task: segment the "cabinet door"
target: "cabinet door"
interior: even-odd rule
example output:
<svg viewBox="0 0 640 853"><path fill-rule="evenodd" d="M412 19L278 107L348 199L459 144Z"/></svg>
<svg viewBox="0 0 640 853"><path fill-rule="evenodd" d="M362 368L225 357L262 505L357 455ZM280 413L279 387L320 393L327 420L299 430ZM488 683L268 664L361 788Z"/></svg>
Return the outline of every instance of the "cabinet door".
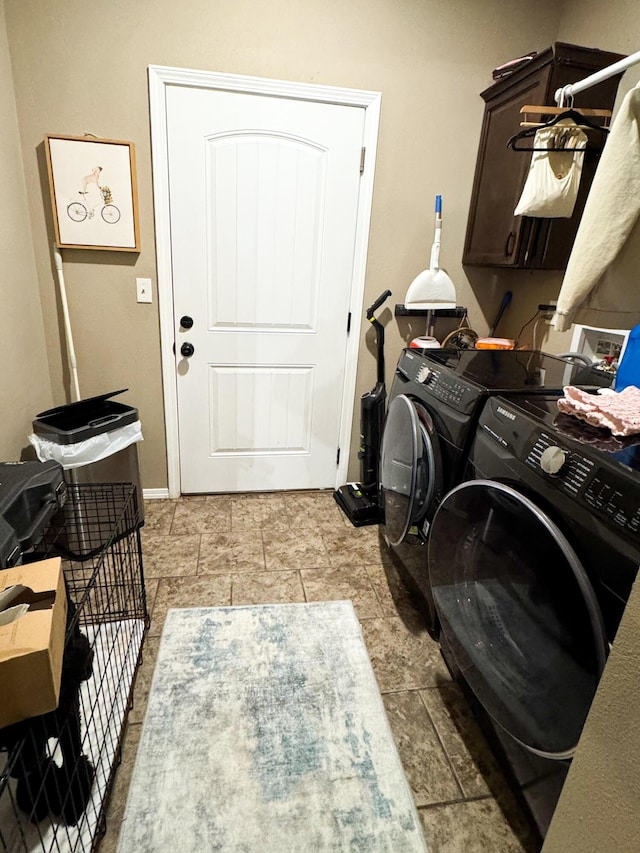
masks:
<svg viewBox="0 0 640 853"><path fill-rule="evenodd" d="M551 68L546 66L517 85L508 88L487 103L481 137L463 260L467 264L498 266L521 266L523 238L527 238L532 224L526 217L514 216L514 211L520 196L530 161L526 156L517 156L506 148L506 143L519 127L521 106L527 103L544 103Z"/></svg>

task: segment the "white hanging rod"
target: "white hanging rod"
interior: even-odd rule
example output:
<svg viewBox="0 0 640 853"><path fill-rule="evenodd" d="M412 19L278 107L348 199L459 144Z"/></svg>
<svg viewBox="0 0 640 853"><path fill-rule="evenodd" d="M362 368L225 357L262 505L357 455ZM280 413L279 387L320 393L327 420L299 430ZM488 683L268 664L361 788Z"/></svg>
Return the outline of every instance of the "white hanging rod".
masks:
<svg viewBox="0 0 640 853"><path fill-rule="evenodd" d="M564 105L568 98L628 69L630 67L640 63L640 51L639 51L575 83L566 85L556 90L554 98L556 103L560 106Z"/></svg>

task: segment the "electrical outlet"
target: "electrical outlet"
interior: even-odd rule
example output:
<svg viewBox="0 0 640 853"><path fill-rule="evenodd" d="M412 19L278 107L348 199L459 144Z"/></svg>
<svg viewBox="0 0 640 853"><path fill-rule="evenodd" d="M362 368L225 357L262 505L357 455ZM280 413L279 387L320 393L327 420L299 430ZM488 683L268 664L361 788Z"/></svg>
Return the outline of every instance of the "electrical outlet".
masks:
<svg viewBox="0 0 640 853"><path fill-rule="evenodd" d="M137 302L142 303L152 303L152 280L149 278L136 278L137 298Z"/></svg>
<svg viewBox="0 0 640 853"><path fill-rule="evenodd" d="M556 308L556 304L555 299L546 303L542 303L538 305L538 309L541 313L541 318L546 322L550 322L552 319Z"/></svg>

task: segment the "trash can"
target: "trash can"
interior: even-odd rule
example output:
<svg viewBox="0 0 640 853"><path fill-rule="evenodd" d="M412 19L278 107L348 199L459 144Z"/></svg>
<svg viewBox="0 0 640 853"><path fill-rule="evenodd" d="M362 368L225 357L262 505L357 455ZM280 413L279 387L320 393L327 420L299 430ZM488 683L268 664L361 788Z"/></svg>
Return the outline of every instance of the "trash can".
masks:
<svg viewBox="0 0 640 853"><path fill-rule="evenodd" d="M111 399L129 389L123 389L61 406L38 414L33 422L33 433L29 439L41 461L53 459L62 465L66 482L70 484L132 483L136 486L139 521L141 525L144 520L144 508L140 478L137 443L143 439L137 408Z"/></svg>

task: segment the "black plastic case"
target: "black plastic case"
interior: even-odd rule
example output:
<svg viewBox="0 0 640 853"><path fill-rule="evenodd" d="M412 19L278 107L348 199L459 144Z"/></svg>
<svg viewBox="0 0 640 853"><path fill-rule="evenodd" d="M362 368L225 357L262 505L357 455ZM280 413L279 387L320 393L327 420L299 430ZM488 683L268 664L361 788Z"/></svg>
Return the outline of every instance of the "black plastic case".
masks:
<svg viewBox="0 0 640 853"><path fill-rule="evenodd" d="M64 480L62 466L55 461L35 462L0 462L0 519L4 522L0 526L0 568L7 568L18 563L22 554L38 543L55 512L64 504L67 486ZM20 554L16 556L15 545L19 544Z"/></svg>

